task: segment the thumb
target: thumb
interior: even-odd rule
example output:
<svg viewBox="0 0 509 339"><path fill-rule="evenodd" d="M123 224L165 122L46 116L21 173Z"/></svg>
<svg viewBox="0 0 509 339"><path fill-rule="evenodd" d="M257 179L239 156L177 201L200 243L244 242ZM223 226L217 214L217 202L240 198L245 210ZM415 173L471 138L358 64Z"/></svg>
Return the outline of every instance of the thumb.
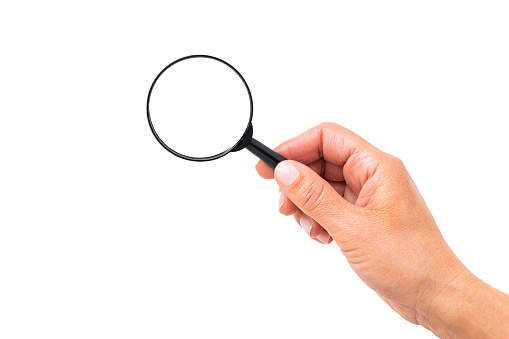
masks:
<svg viewBox="0 0 509 339"><path fill-rule="evenodd" d="M310 168L298 162L289 160L280 162L275 169L275 178L282 191L300 210L312 218L328 231L330 235L338 234L339 226L342 228L352 223L352 217L356 215L354 213L355 206L346 201L330 184Z"/></svg>

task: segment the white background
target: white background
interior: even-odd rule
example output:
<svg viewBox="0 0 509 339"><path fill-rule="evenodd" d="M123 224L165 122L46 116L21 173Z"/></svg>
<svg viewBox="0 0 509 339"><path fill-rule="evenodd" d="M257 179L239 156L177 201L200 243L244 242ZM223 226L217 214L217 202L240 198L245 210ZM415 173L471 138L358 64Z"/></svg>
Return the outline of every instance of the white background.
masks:
<svg viewBox="0 0 509 339"><path fill-rule="evenodd" d="M0 338L368 338L373 337L432 338L425 329L406 323L357 278L335 245L323 246L309 239L293 220L277 213L278 190L274 182L261 180L254 171L256 160L248 151L231 154L215 162L195 163L178 159L161 148L149 131L145 115L146 94L154 77L170 61L188 54L205 53L225 59L243 73L254 95L254 136L271 147L324 121L333 121L350 128L380 148L403 159L453 250L475 274L501 290L509 292L507 194L509 190L507 147L507 116L509 112L509 6L506 1L438 1L137 1L49 1L3 2L0 6L0 175Z"/></svg>

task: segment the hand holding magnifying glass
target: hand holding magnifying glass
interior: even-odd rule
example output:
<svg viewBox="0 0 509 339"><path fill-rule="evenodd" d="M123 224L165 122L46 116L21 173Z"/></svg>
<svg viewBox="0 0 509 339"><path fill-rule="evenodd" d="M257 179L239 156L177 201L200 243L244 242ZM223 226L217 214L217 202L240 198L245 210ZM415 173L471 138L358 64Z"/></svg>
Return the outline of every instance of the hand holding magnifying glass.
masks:
<svg viewBox="0 0 509 339"><path fill-rule="evenodd" d="M379 150L351 131L331 123L322 124L278 146L279 151L293 159L276 166L284 157L252 138L253 102L247 83L235 69L224 61L211 56L195 55L180 59L167 66L155 79L150 89L147 101L147 116L151 130L161 145L171 153L186 160L199 161L215 160L231 152L246 148L271 167L259 163L256 168L261 176L268 179L275 178L281 190L280 213L294 217L311 238L325 244L335 241L358 276L400 315L414 324L420 324L438 334L446 336L505 337L509 334L509 296L481 281L466 268L447 245L425 203L401 161ZM154 122L159 127L156 133Z"/></svg>
<svg viewBox="0 0 509 339"><path fill-rule="evenodd" d="M153 135L164 148L176 156L190 161L206 161L218 159L231 152L235 152L246 148L272 168L275 168L278 163L286 159L252 137L253 100L248 85L240 73L228 63L215 57L206 55L192 55L174 61L163 69L155 79L150 88L147 100L147 118Z"/></svg>

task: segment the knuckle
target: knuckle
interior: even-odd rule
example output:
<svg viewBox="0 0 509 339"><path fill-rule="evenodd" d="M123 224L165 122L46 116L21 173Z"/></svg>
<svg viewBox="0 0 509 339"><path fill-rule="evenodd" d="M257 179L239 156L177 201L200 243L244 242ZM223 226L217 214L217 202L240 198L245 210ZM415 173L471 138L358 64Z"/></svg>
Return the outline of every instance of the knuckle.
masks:
<svg viewBox="0 0 509 339"><path fill-rule="evenodd" d="M395 179L398 178L397 181L405 180L408 176L408 172L403 162L400 158L387 154L383 165L384 170L383 170L386 174Z"/></svg>
<svg viewBox="0 0 509 339"><path fill-rule="evenodd" d="M391 165L392 166L396 168L403 168L405 167L403 161L399 158L397 157L386 153L386 156L388 161Z"/></svg>
<svg viewBox="0 0 509 339"><path fill-rule="evenodd" d="M320 128L332 128L337 126L339 125L333 122L324 122L317 126Z"/></svg>
<svg viewBox="0 0 509 339"><path fill-rule="evenodd" d="M397 157L396 156L394 160L396 165L396 166L401 167L405 167L403 162L402 159L401 159Z"/></svg>

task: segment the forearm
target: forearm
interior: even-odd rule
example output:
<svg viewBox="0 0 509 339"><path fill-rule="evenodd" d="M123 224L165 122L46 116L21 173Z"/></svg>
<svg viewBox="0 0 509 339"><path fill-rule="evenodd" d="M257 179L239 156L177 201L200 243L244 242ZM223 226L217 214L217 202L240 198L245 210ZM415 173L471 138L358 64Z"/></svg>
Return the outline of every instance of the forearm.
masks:
<svg viewBox="0 0 509 339"><path fill-rule="evenodd" d="M428 307L422 319L422 325L430 330L438 336L444 338L509 338L509 296L483 282L467 270L464 270L434 298Z"/></svg>

